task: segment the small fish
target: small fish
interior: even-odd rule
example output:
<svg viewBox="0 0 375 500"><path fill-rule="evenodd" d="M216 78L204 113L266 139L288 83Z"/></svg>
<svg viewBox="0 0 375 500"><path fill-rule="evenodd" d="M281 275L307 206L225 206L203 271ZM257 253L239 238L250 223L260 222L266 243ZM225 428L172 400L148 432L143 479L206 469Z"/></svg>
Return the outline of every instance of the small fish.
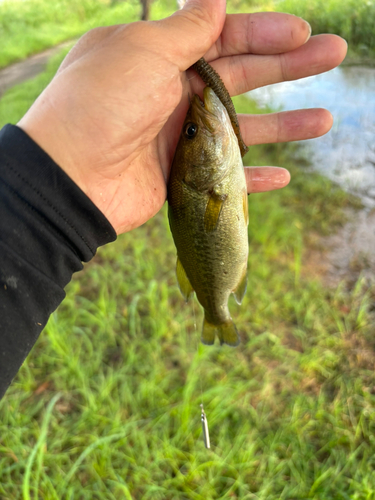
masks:
<svg viewBox="0 0 375 500"><path fill-rule="evenodd" d="M217 334L221 344L225 343L231 346L239 345L238 332L229 312L228 301L230 294L234 293L236 301L240 304L246 291L247 279L248 240L247 232L248 214L247 188L239 145L226 109L210 87L205 87L203 104L197 94L193 97L185 119L173 162L168 186L169 220L171 230L177 250L177 260L176 273L180 289L186 301L195 292L205 314L202 333L202 343L212 345Z"/></svg>

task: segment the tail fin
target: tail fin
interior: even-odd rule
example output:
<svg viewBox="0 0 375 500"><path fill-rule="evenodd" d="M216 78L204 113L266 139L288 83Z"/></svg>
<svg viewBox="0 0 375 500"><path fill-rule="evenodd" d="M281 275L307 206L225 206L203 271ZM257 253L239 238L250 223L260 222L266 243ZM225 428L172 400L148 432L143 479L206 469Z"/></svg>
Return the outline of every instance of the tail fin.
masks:
<svg viewBox="0 0 375 500"><path fill-rule="evenodd" d="M201 340L203 344L210 345L214 344L215 336L216 334L220 341L221 345L224 343L228 345L233 347L238 346L240 342L238 333L236 327L234 323L231 319L218 325L215 325L207 321L205 316L204 320Z"/></svg>

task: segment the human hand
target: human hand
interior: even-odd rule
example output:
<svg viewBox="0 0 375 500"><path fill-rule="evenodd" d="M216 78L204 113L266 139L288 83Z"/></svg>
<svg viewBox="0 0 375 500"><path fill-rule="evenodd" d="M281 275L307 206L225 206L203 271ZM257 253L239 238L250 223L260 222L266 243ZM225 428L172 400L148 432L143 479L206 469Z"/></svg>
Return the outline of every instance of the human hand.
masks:
<svg viewBox="0 0 375 500"><path fill-rule="evenodd" d="M137 227L157 213L166 200L166 183L180 132L188 107L188 95L202 92L204 84L189 67L202 56L217 70L232 96L261 86L286 80L292 80L324 72L340 64L346 53L346 42L336 35L320 35L309 38L309 25L300 18L286 14L270 13L225 15L225 0L189 0L183 9L166 19L155 22L142 22L95 29L84 35L68 55L53 80L18 124L34 141L38 143L75 182L104 214L119 234ZM239 120L243 137L247 145L307 139L323 135L332 125L332 115L324 109L309 109L263 115L241 115ZM283 169L272 167L246 169L249 191L256 192L284 187L289 181L289 173Z"/></svg>

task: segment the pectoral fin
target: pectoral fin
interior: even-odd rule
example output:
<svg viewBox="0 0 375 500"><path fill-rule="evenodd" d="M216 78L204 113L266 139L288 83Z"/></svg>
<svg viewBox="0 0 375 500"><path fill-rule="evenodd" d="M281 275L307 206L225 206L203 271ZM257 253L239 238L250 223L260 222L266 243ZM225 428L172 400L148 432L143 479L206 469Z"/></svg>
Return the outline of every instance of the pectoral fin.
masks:
<svg viewBox="0 0 375 500"><path fill-rule="evenodd" d="M236 288L233 292L236 302L240 305L246 292L247 286L247 265L246 267L245 265L244 270L239 283Z"/></svg>
<svg viewBox="0 0 375 500"><path fill-rule="evenodd" d="M224 201L227 199L227 195L219 195L213 191L210 195L207 205L204 218L204 228L206 233L213 232L217 227L220 215L223 205Z"/></svg>
<svg viewBox="0 0 375 500"><path fill-rule="evenodd" d="M176 274L179 287L182 294L186 302L187 302L194 291L193 287L192 287L184 269L178 257L177 256L176 269Z"/></svg>

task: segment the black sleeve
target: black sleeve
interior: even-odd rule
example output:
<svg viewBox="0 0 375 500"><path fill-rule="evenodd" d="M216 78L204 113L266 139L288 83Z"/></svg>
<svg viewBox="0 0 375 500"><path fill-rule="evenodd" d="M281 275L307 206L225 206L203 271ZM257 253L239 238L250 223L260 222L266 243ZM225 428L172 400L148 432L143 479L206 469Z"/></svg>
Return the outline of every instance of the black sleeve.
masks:
<svg viewBox="0 0 375 500"><path fill-rule="evenodd" d="M51 158L18 127L9 124L0 131L0 394L1 398L46 324L49 317L65 297L64 288L71 279L73 273L82 269L82 261L87 262L94 256L97 248L116 239L116 233L106 218L79 188Z"/></svg>

